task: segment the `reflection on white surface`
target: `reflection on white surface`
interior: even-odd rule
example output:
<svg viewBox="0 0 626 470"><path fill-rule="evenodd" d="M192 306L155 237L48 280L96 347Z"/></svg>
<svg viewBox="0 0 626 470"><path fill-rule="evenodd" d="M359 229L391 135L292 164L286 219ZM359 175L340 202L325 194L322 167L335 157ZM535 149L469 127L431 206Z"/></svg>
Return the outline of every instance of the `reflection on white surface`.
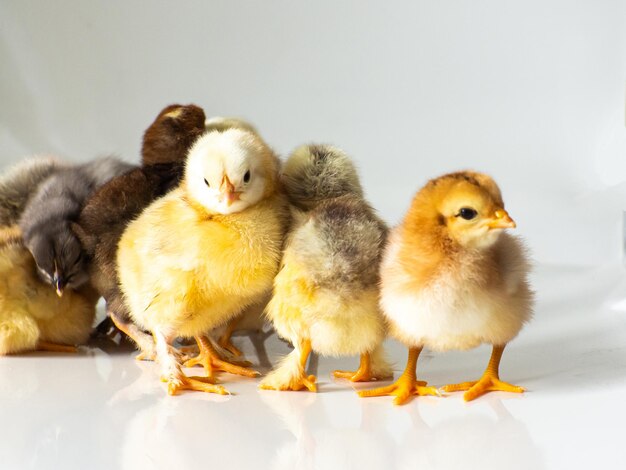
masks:
<svg viewBox="0 0 626 470"><path fill-rule="evenodd" d="M447 469L543 469L612 468L626 457L621 425L626 419L626 313L613 307L626 281L625 271L620 267L587 270L539 269L535 277L540 299L535 319L506 350L501 371L503 379L525 386L530 391L522 396L495 393L465 404L460 393L441 398L421 397L400 408L392 406L390 398L358 399L354 390L374 386L330 379L332 369L355 366L357 358L319 359L318 368L319 394L257 390L258 380L225 375L220 378L234 395L222 396L187 393L169 398L154 363L135 361L133 351L104 343L81 349L77 355L36 354L0 357L0 469L175 469L222 464L227 469ZM488 346L471 351L440 355L428 353L420 360L420 375L434 385L479 377L489 358ZM273 336L266 343L269 358L273 361L290 350ZM397 371L403 367L407 352L396 343L388 344ZM256 362L253 343L246 338L236 340L251 361ZM186 372L202 373L200 368Z"/></svg>

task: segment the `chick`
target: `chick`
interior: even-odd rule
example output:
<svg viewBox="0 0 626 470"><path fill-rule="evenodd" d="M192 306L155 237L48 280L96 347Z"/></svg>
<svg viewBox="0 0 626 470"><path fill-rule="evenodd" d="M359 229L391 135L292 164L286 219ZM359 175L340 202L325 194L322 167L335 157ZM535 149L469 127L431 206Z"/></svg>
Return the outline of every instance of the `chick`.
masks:
<svg viewBox="0 0 626 470"><path fill-rule="evenodd" d="M281 269L274 282L274 292L266 312L279 335L293 343L294 349L277 368L261 382L262 389L316 391L315 376L306 376L304 367L311 350L325 356L360 355L361 361L358 371L335 371L334 376L355 381L371 381L391 376L392 372L384 357L381 345L385 334L384 321L378 305L378 270L387 229L364 198L355 168L349 158L340 150L330 146L313 145L298 147L286 162L282 178L290 201L295 207L294 223L286 243Z"/></svg>
<svg viewBox="0 0 626 470"><path fill-rule="evenodd" d="M109 157L95 160L87 163L59 169L41 182L25 207L18 223L23 233L24 243L35 259L38 274L43 281L53 286L60 297L67 286L76 290L86 283L89 278L80 242L70 227L71 222L77 218L85 201L92 192L112 178L129 170L131 166L117 159Z"/></svg>
<svg viewBox="0 0 626 470"><path fill-rule="evenodd" d="M4 173L0 179L0 226L9 226L17 223L30 199L39 184L60 169L66 167L61 161L53 157L39 157L25 160L11 167Z"/></svg>
<svg viewBox="0 0 626 470"><path fill-rule="evenodd" d="M130 321L128 309L119 290L116 263L117 244L127 225L135 218L153 201L178 185L183 172L186 155L193 142L204 132L205 114L201 108L191 104L186 106L175 104L164 108L145 132L143 137L141 166L113 179L99 189L88 199L72 229L78 236L87 255L90 275L93 285L106 302L107 313L119 329L132 338L141 350L138 359L152 359L155 354L153 339Z"/></svg>
<svg viewBox="0 0 626 470"><path fill-rule="evenodd" d="M498 390L522 393L522 388L499 381L499 363L505 345L515 337L532 315L533 297L527 278L529 267L526 252L520 240L503 232L516 226L505 210L500 189L488 175L467 171L445 175L432 180L417 193L403 222L392 232L381 267L381 306L390 326L390 333L409 348L409 359L404 373L394 384L374 390L361 392L361 396L395 395L394 403L402 404L412 395L437 394L436 389L416 380L416 364L423 346L436 351L466 350L487 342L493 346L492 357L481 380L443 387L444 391L466 390L464 400L471 400L489 391Z"/></svg>
<svg viewBox="0 0 626 470"><path fill-rule="evenodd" d="M98 297L88 284L75 291L68 291L61 299L38 278L36 265L32 256L23 244L19 227L0 228L0 355L36 350L46 350L67 352L76 351L71 345L82 344L88 339L94 318L96 301Z"/></svg>
<svg viewBox="0 0 626 470"><path fill-rule="evenodd" d="M284 234L288 220L287 204L278 181L279 160L257 134L239 129L229 129L223 132L212 131L202 136L189 151L183 182L180 186L148 207L127 229L120 240L117 259L121 287L133 320L141 327L151 332L156 341L157 357L170 394L186 389L225 394L225 388L214 384L213 372L215 368L250 376L257 375L254 371L227 364L218 358L205 333L226 322L259 299L270 287L278 268ZM195 337L200 348L200 356L189 365L201 363L209 373L207 378L189 378L184 375L170 342L176 337Z"/></svg>

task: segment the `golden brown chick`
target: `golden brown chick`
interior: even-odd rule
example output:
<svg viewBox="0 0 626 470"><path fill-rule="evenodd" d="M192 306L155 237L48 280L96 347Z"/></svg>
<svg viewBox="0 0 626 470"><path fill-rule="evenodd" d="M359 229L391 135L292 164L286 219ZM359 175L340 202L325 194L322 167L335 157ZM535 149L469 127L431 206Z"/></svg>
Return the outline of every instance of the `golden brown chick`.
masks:
<svg viewBox="0 0 626 470"><path fill-rule="evenodd" d="M315 376L306 376L305 365L310 352L333 356L360 355L361 363L358 371L335 371L334 376L355 381L369 381L389 377L393 373L384 358L381 344L385 335L384 321L378 305L379 295L379 265L387 231L386 226L364 199L356 171L351 161L341 150L330 146L312 145L299 147L287 160L283 173L283 179L288 197L295 208L294 224L288 236L280 271L275 280L273 296L266 311L278 334L294 344L294 351L260 383L262 389L316 391Z"/></svg>
<svg viewBox="0 0 626 470"><path fill-rule="evenodd" d="M90 286L84 286L76 290L69 290L61 297L40 280L33 257L23 243L20 230L16 227L0 229L0 355L37 350L47 350L68 352L75 351L73 345L84 344L90 335L95 314L95 307L98 297Z"/></svg>
<svg viewBox="0 0 626 470"><path fill-rule="evenodd" d="M394 403L402 404L412 395L436 394L438 390L416 380L416 363L423 346L435 351L466 350L487 342L493 346L493 353L487 369L480 381L446 386L443 391L467 390L464 400L471 400L488 391L497 390L520 392L524 389L500 381L497 372L504 346L515 337L532 315L533 295L527 280L529 268L526 252L520 240L504 233L504 229L514 228L515 224L506 211L499 188L488 175L466 171L445 175L431 181L417 193L403 222L392 231L381 267L381 306L390 326L390 334L409 347L409 360L403 374L393 385L359 393L363 396L396 395Z"/></svg>
<svg viewBox="0 0 626 470"><path fill-rule="evenodd" d="M254 371L227 365L218 359L205 333L239 315L246 306L259 300L270 287L279 265L284 234L288 220L287 204L278 182L279 160L258 135L239 129L230 129L223 132L209 132L198 139L189 152L183 181L179 187L151 205L127 228L120 242L117 257L121 288L132 318L137 324L153 334L163 377L168 383L168 393L173 394L184 388L222 394L227 392L223 387L214 385L213 369L218 368L246 375L257 375ZM200 358L208 373L207 378L190 378L185 376L170 343L176 336L195 337L200 347Z"/></svg>

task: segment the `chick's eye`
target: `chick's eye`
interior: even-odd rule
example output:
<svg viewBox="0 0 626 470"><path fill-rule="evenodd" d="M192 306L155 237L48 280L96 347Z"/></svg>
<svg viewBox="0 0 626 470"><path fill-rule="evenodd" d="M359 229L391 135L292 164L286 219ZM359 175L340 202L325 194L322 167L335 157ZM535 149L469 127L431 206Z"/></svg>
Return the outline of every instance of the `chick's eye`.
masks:
<svg viewBox="0 0 626 470"><path fill-rule="evenodd" d="M205 177L204 182L208 188L209 186L210 188L210 183L208 182L206 178Z"/></svg>
<svg viewBox="0 0 626 470"><path fill-rule="evenodd" d="M250 170L248 170L244 175L243 179L244 183L248 183L249 182L251 177Z"/></svg>
<svg viewBox="0 0 626 470"><path fill-rule="evenodd" d="M460 217L466 220L470 220L474 219L477 215L477 211L471 208L461 208L457 216L457 217L461 216Z"/></svg>

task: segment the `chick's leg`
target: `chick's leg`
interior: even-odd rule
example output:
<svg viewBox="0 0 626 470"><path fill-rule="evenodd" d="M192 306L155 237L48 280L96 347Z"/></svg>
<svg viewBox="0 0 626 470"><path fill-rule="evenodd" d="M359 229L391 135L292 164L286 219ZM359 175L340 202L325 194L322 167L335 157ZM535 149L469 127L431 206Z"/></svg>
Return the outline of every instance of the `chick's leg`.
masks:
<svg viewBox="0 0 626 470"><path fill-rule="evenodd" d="M131 321L125 320L110 310L109 315L116 327L134 341L140 349L140 353L134 358L137 360L143 360L154 361L156 354L154 343L154 339L148 334L147 334Z"/></svg>
<svg viewBox="0 0 626 470"><path fill-rule="evenodd" d="M154 330L153 335L156 341L156 350L157 358L160 364L162 373L161 380L168 383L168 395L175 395L182 390L188 390L225 395L230 393L224 387L214 384L211 377L187 377L182 371L178 362L174 348L169 343L164 335L161 332Z"/></svg>
<svg viewBox="0 0 626 470"><path fill-rule="evenodd" d="M196 365L203 365L208 377L213 377L216 370L249 377L255 377L261 374L255 370L230 363L221 359L210 341L206 336L199 336L195 338L200 351L197 357L190 359L185 363L185 367L192 367Z"/></svg>
<svg viewBox="0 0 626 470"><path fill-rule="evenodd" d="M524 392L524 388L500 381L499 376L499 366L505 345L494 345L491 357L488 365L482 377L477 381L466 382L457 384L447 385L441 388L444 392L466 391L464 398L465 401L470 401L490 391L503 391L516 393L520 393Z"/></svg>
<svg viewBox="0 0 626 470"><path fill-rule="evenodd" d="M384 374L380 375L373 372L371 358L371 354L368 352L361 355L359 368L355 371L347 371L335 370L333 373L334 377L347 379L353 382L364 382L380 380L389 377L389 374Z"/></svg>
<svg viewBox="0 0 626 470"><path fill-rule="evenodd" d="M235 317L229 321L224 332L221 336L218 341L219 346L220 346L228 351L236 357L242 356L242 352L232 343L232 335L236 327L240 320L240 317Z"/></svg>
<svg viewBox="0 0 626 470"><path fill-rule="evenodd" d="M312 349L310 339L305 339L296 343L294 350L287 356L279 366L262 381L259 387L266 390L278 390L285 391L289 390L293 391L308 390L312 392L317 392L316 379L315 375L307 375L305 369L307 361Z"/></svg>
<svg viewBox="0 0 626 470"><path fill-rule="evenodd" d="M408 358L407 365L404 372L393 384L371 390L360 391L358 396L365 397L385 396L390 395L395 396L394 403L396 405L404 404L412 395L422 396L429 395L439 395L438 390L434 387L426 387L427 383L416 379L416 367L418 358L423 348L420 347L416 348L410 348Z"/></svg>

